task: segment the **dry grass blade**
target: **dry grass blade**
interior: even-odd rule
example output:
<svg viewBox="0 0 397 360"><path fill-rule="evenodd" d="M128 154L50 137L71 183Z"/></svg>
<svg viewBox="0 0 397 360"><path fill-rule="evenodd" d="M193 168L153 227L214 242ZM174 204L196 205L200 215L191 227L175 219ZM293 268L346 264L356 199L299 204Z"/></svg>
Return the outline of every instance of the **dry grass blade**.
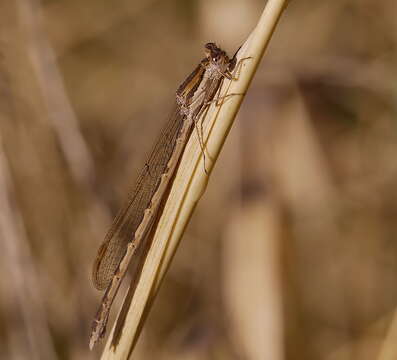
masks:
<svg viewBox="0 0 397 360"><path fill-rule="evenodd" d="M178 245L179 241L197 203L204 191L208 181L208 176L219 154L239 107L253 76L285 5L287 1L281 0L269 0L257 26L239 51L238 60L245 59L241 62L237 80L225 81L221 90L221 94L240 94L225 98L221 107L212 105L206 115L204 123L204 141L206 153L205 165L208 175L204 171L204 160L197 136L191 136L184 153L165 207L157 228L134 296L132 300L116 347L111 345L114 334L113 328L101 358L103 359L127 359L132 351L142 324L142 317L147 313L148 307L157 291Z"/></svg>
<svg viewBox="0 0 397 360"><path fill-rule="evenodd" d="M390 325L380 350L377 360L391 360L396 358L397 354L396 342L397 334L397 314L395 311L392 317Z"/></svg>

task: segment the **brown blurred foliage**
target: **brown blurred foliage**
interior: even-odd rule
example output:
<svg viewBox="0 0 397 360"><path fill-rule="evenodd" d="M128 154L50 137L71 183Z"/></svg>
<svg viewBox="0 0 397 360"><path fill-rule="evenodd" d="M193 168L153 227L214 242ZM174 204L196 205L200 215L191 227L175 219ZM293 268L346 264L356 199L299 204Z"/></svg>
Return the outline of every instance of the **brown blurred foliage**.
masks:
<svg viewBox="0 0 397 360"><path fill-rule="evenodd" d="M395 97L397 24L394 1L346 0L333 1L291 1L279 24L216 167L206 193L198 207L151 312L134 355L138 359L361 359L396 359L394 313L397 301L397 226L396 158L397 130ZM101 296L90 284L90 269L98 247L145 158L171 107L175 89L202 57L202 44L214 40L232 54L253 28L265 3L261 1L211 0L192 1L1 0L0 9L0 270L0 359L86 359L99 357L99 350L88 352L89 328Z"/></svg>

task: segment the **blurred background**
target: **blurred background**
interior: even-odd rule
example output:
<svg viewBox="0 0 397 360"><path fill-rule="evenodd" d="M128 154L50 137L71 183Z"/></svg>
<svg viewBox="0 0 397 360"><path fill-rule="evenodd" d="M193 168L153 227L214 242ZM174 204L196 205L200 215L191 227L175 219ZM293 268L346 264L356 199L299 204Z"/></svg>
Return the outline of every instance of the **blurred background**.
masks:
<svg viewBox="0 0 397 360"><path fill-rule="evenodd" d="M395 0L350 0L328 1L291 1L281 19L210 179L208 189L198 206L151 311L133 356L137 359L302 359L306 360L397 359L397 326L394 321L397 298L397 177L396 65L397 25ZM256 24L266 2L257 0L134 1L74 0L1 0L0 5L0 272L0 359L94 359L100 356L101 346L89 353L88 340L91 323L102 295L91 286L91 268L98 247L136 177L173 104L176 89L203 57L203 43L215 41L232 55Z"/></svg>

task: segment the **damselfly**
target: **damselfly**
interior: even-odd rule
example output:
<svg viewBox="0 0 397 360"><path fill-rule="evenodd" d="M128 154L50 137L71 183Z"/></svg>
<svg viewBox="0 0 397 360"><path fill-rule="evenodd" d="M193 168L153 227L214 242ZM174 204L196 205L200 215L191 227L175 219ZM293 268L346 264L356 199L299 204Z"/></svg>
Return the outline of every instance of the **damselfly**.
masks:
<svg viewBox="0 0 397 360"><path fill-rule="evenodd" d="M152 226L161 214L161 206L167 194L185 147L195 127L203 150L204 145L197 125L211 102L216 101L216 96L224 78L233 79L232 73L236 65L236 55L231 58L222 50L213 43L208 43L204 46L206 56L180 86L176 93L176 103L174 111L161 133L137 181L135 188L130 194L127 202L119 212L99 249L93 268L93 282L95 287L100 290L106 290L100 306L92 325L90 344L91 349L100 338L104 336L111 306L130 263L139 248L143 247L145 242L149 241Z"/></svg>

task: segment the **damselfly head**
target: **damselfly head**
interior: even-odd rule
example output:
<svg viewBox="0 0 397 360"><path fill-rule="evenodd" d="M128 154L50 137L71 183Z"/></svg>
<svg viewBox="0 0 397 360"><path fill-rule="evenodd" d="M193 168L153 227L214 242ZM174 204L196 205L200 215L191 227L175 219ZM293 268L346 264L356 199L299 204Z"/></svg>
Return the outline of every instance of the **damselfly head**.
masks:
<svg viewBox="0 0 397 360"><path fill-rule="evenodd" d="M226 53L226 52L221 49L214 43L209 43L205 44L205 52L206 56L212 63L221 65L222 64L226 64L229 62L229 58Z"/></svg>

